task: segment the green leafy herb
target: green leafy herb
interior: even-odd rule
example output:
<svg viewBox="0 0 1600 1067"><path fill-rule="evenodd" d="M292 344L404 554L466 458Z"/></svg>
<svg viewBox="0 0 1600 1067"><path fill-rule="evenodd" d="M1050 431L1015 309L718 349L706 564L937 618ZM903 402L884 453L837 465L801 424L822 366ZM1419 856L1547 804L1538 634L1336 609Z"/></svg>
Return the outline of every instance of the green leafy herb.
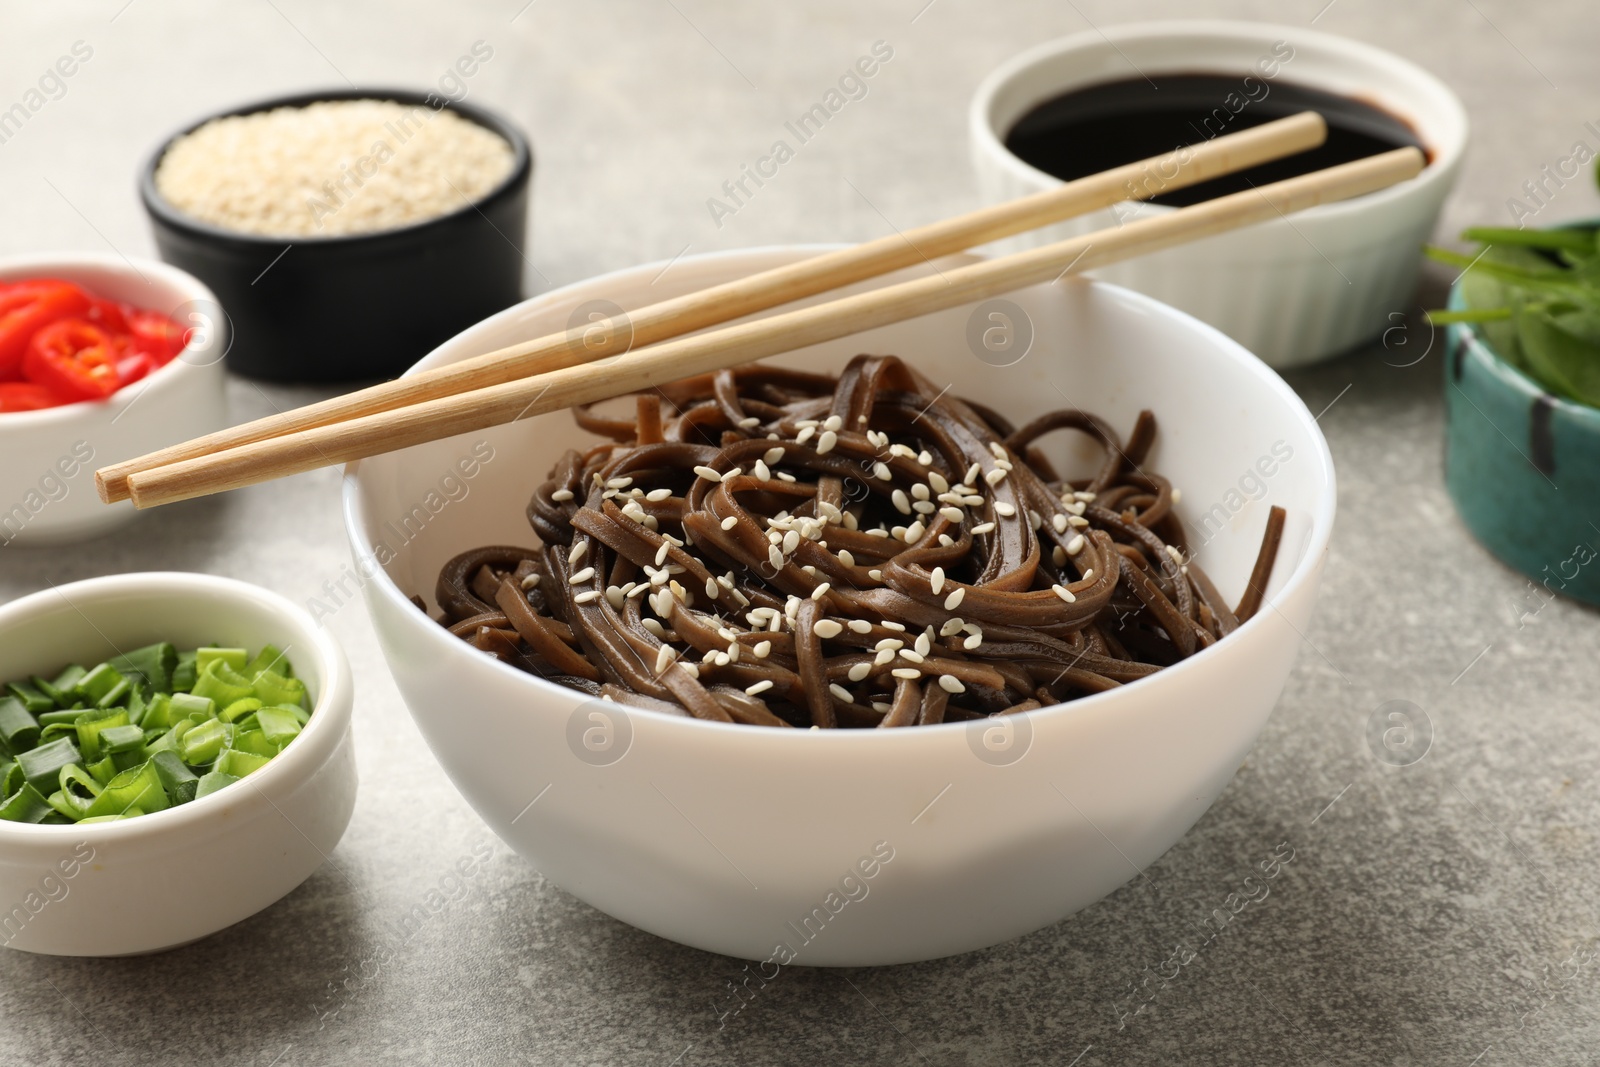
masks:
<svg viewBox="0 0 1600 1067"><path fill-rule="evenodd" d="M1481 245L1474 256L1430 246L1429 257L1462 269L1461 293L1464 309L1429 312L1431 323L1471 323L1497 354L1552 393L1591 406L1600 407L1600 231L1593 227L1534 230L1482 227L1465 230L1462 238Z"/></svg>

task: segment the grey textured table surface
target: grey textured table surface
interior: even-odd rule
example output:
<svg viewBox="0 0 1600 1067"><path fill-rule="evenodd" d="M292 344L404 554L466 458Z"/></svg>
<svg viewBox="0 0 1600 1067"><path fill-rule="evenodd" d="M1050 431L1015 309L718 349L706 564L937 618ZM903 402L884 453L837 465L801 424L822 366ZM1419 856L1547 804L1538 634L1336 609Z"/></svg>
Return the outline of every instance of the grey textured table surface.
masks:
<svg viewBox="0 0 1600 1067"><path fill-rule="evenodd" d="M1440 355L1429 344L1415 307L1392 342L1290 377L1324 425L1339 467L1340 513L1320 609L1276 714L1235 781L1192 831L1142 877L1081 914L1012 943L937 963L859 971L792 971L723 1028L715 1015L739 962L673 945L606 918L547 883L485 829L443 777L404 710L359 607L331 619L356 669L361 800L333 863L269 910L204 943L150 958L98 962L0 953L0 1064L679 1063L1228 1063L1579 1064L1593 1061L1600 993L1592 959L1600 923L1594 874L1600 861L1595 613L1562 601L1518 622L1527 582L1489 559L1457 521L1441 485ZM788 5L676 0L584 5L568 0L460 0L447 4L314 4L304 0L103 0L78 4L7 4L0 16L0 103L9 104L78 39L94 57L1 151L0 252L108 248L153 255L131 175L162 133L207 109L279 91L344 83L432 85L478 39L495 53L470 83L470 98L505 109L531 133L538 156L529 284L539 289L679 252L784 242L864 239L974 206L963 108L981 75L1031 42L1119 21L1200 14L1269 19L1383 43L1437 71L1468 103L1476 142L1440 232L1507 216L1506 199L1600 118L1596 14L1583 0L1213 2L953 0ZM347 560L332 471L148 514L132 531L86 548L0 551L0 598L103 572L177 568L233 575L307 599ZM869 92L719 229L703 201L878 38L896 50ZM1139 986L1190 929L1284 841L1296 856L1284 875L1135 1016ZM1416 701L1435 730L1429 755L1404 769L1375 761L1363 733L1371 712L1389 698ZM320 394L232 382L234 416L251 418ZM1592 184L1564 188L1538 222L1596 213ZM493 854L465 884L445 876L477 848ZM1431 274L1420 301L1438 300L1446 276Z"/></svg>

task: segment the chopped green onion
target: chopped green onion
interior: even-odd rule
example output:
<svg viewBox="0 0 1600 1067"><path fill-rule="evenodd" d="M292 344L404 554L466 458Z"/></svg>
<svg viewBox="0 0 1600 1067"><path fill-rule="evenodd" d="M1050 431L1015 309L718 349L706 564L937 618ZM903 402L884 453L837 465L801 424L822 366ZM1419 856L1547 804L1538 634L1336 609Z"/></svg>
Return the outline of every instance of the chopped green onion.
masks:
<svg viewBox="0 0 1600 1067"><path fill-rule="evenodd" d="M254 679L254 695L260 698L266 705L300 705L306 696L306 688L303 682L283 676L271 671L264 671Z"/></svg>
<svg viewBox="0 0 1600 1067"><path fill-rule="evenodd" d="M147 743L147 751L152 753L165 750L176 751L184 735L198 724L188 718L183 718L176 722L171 729L155 741Z"/></svg>
<svg viewBox="0 0 1600 1067"><path fill-rule="evenodd" d="M11 695L20 701L29 713L35 715L52 710L56 707L54 699L29 682L14 682L5 686Z"/></svg>
<svg viewBox="0 0 1600 1067"><path fill-rule="evenodd" d="M17 791L0 804L0 819L17 822L40 823L54 810L45 798L32 783L24 785Z"/></svg>
<svg viewBox="0 0 1600 1067"><path fill-rule="evenodd" d="M140 684L133 684L125 707L132 725L141 725L148 706L144 693L144 687Z"/></svg>
<svg viewBox="0 0 1600 1067"><path fill-rule="evenodd" d="M49 685L63 695L56 701L58 705L64 708L69 706L75 698L74 694L78 684L85 676L87 672L81 665L72 664L62 670Z"/></svg>
<svg viewBox="0 0 1600 1067"><path fill-rule="evenodd" d="M145 814L144 810L135 805L118 814L91 816L78 820L78 825L105 823L136 817Z"/></svg>
<svg viewBox="0 0 1600 1067"><path fill-rule="evenodd" d="M168 714L174 724L181 719L198 717L202 719L215 717L217 704L211 698L188 693L173 693L169 699L170 709Z"/></svg>
<svg viewBox="0 0 1600 1067"><path fill-rule="evenodd" d="M239 778L229 774L214 770L200 777L196 791L195 798L200 799L227 786L238 782Z"/></svg>
<svg viewBox="0 0 1600 1067"><path fill-rule="evenodd" d="M99 823L152 813L208 795L264 767L302 732L310 718L308 691L280 650L266 645L252 658L247 649L211 646L180 653L171 643L157 643L116 656L89 669L71 664L49 681L39 674L0 687L0 819L37 823Z"/></svg>
<svg viewBox="0 0 1600 1067"><path fill-rule="evenodd" d="M218 705L225 706L237 700L257 695L249 679L245 678L222 660L213 660L202 670L192 692L196 695L212 698Z"/></svg>
<svg viewBox="0 0 1600 1067"><path fill-rule="evenodd" d="M46 801L53 811L72 822L80 821L84 816L86 812L80 811L71 804L62 790L56 790L46 797Z"/></svg>
<svg viewBox="0 0 1600 1067"><path fill-rule="evenodd" d="M87 816L91 807L102 791L102 785L91 777L82 767L75 764L61 769L59 777L60 789L48 797L47 801L53 808L74 821L79 820Z"/></svg>
<svg viewBox="0 0 1600 1067"><path fill-rule="evenodd" d="M43 728L37 744L42 745L64 737L75 742L77 737L75 725L71 722L55 723ZM84 713L76 711L75 716Z"/></svg>
<svg viewBox="0 0 1600 1067"><path fill-rule="evenodd" d="M72 692L74 697L95 704L127 679L108 662L100 664L82 678Z"/></svg>
<svg viewBox="0 0 1600 1067"><path fill-rule="evenodd" d="M238 778L243 778L265 766L270 762L271 757L233 749L225 749L218 758L213 769Z"/></svg>
<svg viewBox="0 0 1600 1067"><path fill-rule="evenodd" d="M184 692L192 690L197 680L198 674L196 667L196 651L187 651L179 653L172 677L172 691L177 692Z"/></svg>
<svg viewBox="0 0 1600 1067"><path fill-rule="evenodd" d="M32 748L39 738L41 728L39 722L21 700L15 696L0 697L0 737L13 753Z"/></svg>
<svg viewBox="0 0 1600 1067"><path fill-rule="evenodd" d="M175 720L170 718L171 694L158 692L151 697L138 723L147 734L154 729L158 734L169 728Z"/></svg>
<svg viewBox="0 0 1600 1067"><path fill-rule="evenodd" d="M263 672L269 670L287 678L294 677L292 668L284 653L274 646L269 644L263 647L261 651L241 672L246 677L253 679Z"/></svg>
<svg viewBox="0 0 1600 1067"><path fill-rule="evenodd" d="M103 751L114 754L143 747L143 730L138 726L132 724L100 729L99 734L99 743Z"/></svg>
<svg viewBox="0 0 1600 1067"><path fill-rule="evenodd" d="M284 704L299 705L306 697L306 684L298 678L287 678L271 670L263 670L255 677L256 695L260 697L262 704Z"/></svg>
<svg viewBox="0 0 1600 1067"><path fill-rule="evenodd" d="M208 668L213 662L222 662L236 672L243 672L249 660L248 650L243 648L202 647L196 650L196 670L203 676Z"/></svg>
<svg viewBox="0 0 1600 1067"><path fill-rule="evenodd" d="M90 817L123 813L136 805L146 813L165 809L170 803L159 776L151 763L147 762L136 768L120 772L107 783L86 814Z"/></svg>
<svg viewBox="0 0 1600 1067"><path fill-rule="evenodd" d="M59 773L58 782L63 791L84 801L85 806L102 792L100 783L96 782L80 765L73 764L62 768Z"/></svg>
<svg viewBox="0 0 1600 1067"><path fill-rule="evenodd" d="M31 684L51 701L51 709L58 707L70 702L66 695L51 682L35 674L31 680Z"/></svg>
<svg viewBox="0 0 1600 1067"><path fill-rule="evenodd" d="M177 664L178 652L171 643L163 642L140 648L113 658L107 662L126 677L137 676L146 690L162 692L171 690L172 673Z"/></svg>
<svg viewBox="0 0 1600 1067"><path fill-rule="evenodd" d="M114 685L112 689L94 703L96 707L102 709L117 707L129 699L133 691L133 683L124 677Z"/></svg>
<svg viewBox="0 0 1600 1067"><path fill-rule="evenodd" d="M233 727L214 718L194 727L182 736L178 743L177 751L183 762L192 766L208 765L214 762L224 747L229 743Z"/></svg>
<svg viewBox="0 0 1600 1067"><path fill-rule="evenodd" d="M82 762L81 754L77 746L68 738L60 738L54 741L17 754L17 762L27 783L41 792L41 801L45 789L54 789L58 783L60 770L64 767Z"/></svg>
<svg viewBox="0 0 1600 1067"><path fill-rule="evenodd" d="M172 751L164 751L154 755L150 761L162 783L172 804L183 804L195 799L200 778Z"/></svg>
<svg viewBox="0 0 1600 1067"><path fill-rule="evenodd" d="M221 720L227 722L235 722L251 714L263 706L263 701L255 697L248 697L230 703L217 715Z"/></svg>
<svg viewBox="0 0 1600 1067"><path fill-rule="evenodd" d="M87 771L102 785L107 784L118 773L124 768L118 767L114 757L108 756L101 760L89 765Z"/></svg>
<svg viewBox="0 0 1600 1067"><path fill-rule="evenodd" d="M281 708L263 708L256 713L257 724L262 735L273 747L275 751L280 750L301 732L301 724L294 715Z"/></svg>
<svg viewBox="0 0 1600 1067"><path fill-rule="evenodd" d="M118 772L136 767L147 760L151 754L141 743L140 747L113 754L106 757Z"/></svg>
<svg viewBox="0 0 1600 1067"><path fill-rule="evenodd" d="M237 751L262 756L269 758L276 755L279 749L267 739L260 729L237 732L230 747Z"/></svg>
<svg viewBox="0 0 1600 1067"><path fill-rule="evenodd" d="M78 720L74 726L78 744L86 758L92 761L100 758L102 754L99 736L102 731L109 728L129 725L129 719L125 709L117 708L98 716L86 716Z"/></svg>

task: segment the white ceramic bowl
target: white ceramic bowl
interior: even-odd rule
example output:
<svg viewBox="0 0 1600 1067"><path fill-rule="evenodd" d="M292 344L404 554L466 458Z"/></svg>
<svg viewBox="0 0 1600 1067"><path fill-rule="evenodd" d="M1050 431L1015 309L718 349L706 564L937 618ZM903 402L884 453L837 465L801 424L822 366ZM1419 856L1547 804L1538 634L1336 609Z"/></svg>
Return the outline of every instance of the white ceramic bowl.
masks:
<svg viewBox="0 0 1600 1067"><path fill-rule="evenodd" d="M1001 202L1059 185L1058 179L1025 163L1005 148L1004 138L1030 109L1071 89L1148 74L1209 73L1257 77L1288 82L1367 100L1410 122L1430 152L1431 162L1418 177L1382 191L1098 269L1096 276L1146 293L1218 327L1273 366L1287 368L1335 355L1377 335L1411 310L1423 244L1431 235L1443 202L1454 183L1468 136L1467 118L1459 99L1441 81L1412 63L1374 47L1301 27L1230 21L1162 21L1106 27L1038 45L1002 65L981 83L969 108L969 138L981 193L986 202ZM1125 204L1009 240L1007 248L1028 247L1176 209L1143 203ZM1256 69L1258 59L1274 60L1274 49L1290 58Z"/></svg>
<svg viewBox="0 0 1600 1067"><path fill-rule="evenodd" d="M223 428L228 423L221 358L227 347L228 321L208 288L192 276L159 262L97 253L58 253L0 258L0 282L48 276L77 283L95 296L126 302L176 318L180 325L198 327L190 345L167 365L102 402L84 402L38 411L0 414L0 546L64 543L96 537L132 520L137 514L131 503L102 504L94 486L94 469L107 463L130 458Z"/></svg>
<svg viewBox="0 0 1600 1067"><path fill-rule="evenodd" d="M98 825L26 825L0 821L0 945L51 955L112 956L153 952L190 943L247 918L286 895L321 865L338 842L350 818L358 789L350 732L353 692L348 665L341 647L300 608L273 592L231 579L189 573L138 573L85 580L39 592L0 607L0 678L7 681L54 669L72 661L91 665L124 650L163 640L188 648L216 641L255 649L268 642L282 648L314 697L313 713L303 732L266 766L238 783L187 804L128 820Z"/></svg>
<svg viewBox="0 0 1600 1067"><path fill-rule="evenodd" d="M1163 426L1153 462L1183 490L1183 515L1195 521L1216 502L1201 560L1229 597L1242 590L1271 503L1289 509L1287 536L1271 586L1272 606L1213 649L1121 690L1016 717L1009 738L990 721L885 731L781 731L624 711L502 665L455 638L406 600L410 593L432 600L438 568L453 554L484 543L533 544L525 503L560 451L590 441L565 411L360 462L345 475L345 516L370 611L401 694L447 774L492 829L557 884L608 914L679 943L760 961L787 941L802 965L870 965L929 959L991 945L1050 924L1110 892L1173 845L1227 784L1274 706L1309 619L1335 508L1330 454L1309 412L1278 376L1224 335L1150 299L1106 284L1076 281L1021 290L1010 298L1034 327L1032 351L1004 369L976 357L964 338L974 317L986 327L992 306L951 310L790 354L776 362L813 370L838 368L859 351L902 353L934 381L1022 421L1045 410L1078 405L1106 416L1126 434L1141 406L1154 409ZM574 306L596 298L630 308L795 260L820 249L782 248L713 254L619 272L542 295L497 315L442 346L417 366L435 366L565 327ZM830 915L842 880L865 858L875 877L844 884L859 900ZM1088 452L1057 457L1080 471L1093 461ZM820 932L801 943L806 916Z"/></svg>

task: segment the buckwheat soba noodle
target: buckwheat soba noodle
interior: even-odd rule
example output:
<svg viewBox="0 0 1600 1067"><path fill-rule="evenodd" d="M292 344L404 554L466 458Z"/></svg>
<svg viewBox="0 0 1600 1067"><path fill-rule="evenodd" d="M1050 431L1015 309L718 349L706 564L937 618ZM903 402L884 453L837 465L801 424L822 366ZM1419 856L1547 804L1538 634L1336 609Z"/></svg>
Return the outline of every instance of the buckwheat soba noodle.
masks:
<svg viewBox="0 0 1600 1067"><path fill-rule="evenodd" d="M595 696L678 715L775 727L899 727L1019 712L1118 687L1188 657L1226 637L1258 609L1277 553L1285 513L1273 507L1246 594L1232 609L1190 556L1168 480L1142 466L1157 432L1154 416L1143 411L1125 442L1107 422L1085 412L1061 409L1014 428L1002 415L937 389L897 357L858 356L838 378L758 365L675 382L638 397L631 421L577 408L578 425L613 442L563 455L526 509L542 548L489 546L462 553L444 566L436 596L450 632L508 664ZM1091 478L1060 478L1035 442L1060 430L1088 436L1102 447L1105 458Z"/></svg>

